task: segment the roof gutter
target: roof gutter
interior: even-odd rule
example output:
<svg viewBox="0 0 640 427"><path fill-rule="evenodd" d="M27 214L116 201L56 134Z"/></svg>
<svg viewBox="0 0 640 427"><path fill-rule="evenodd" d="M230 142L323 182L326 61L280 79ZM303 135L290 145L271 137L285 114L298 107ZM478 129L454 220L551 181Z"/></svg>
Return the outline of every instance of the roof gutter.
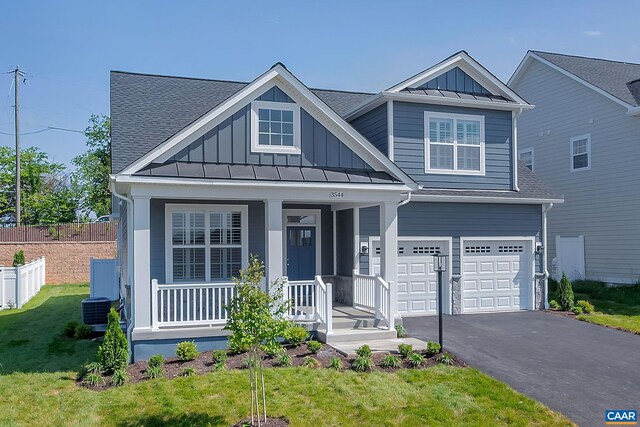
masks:
<svg viewBox="0 0 640 427"><path fill-rule="evenodd" d="M627 115L632 116L636 116L640 115L640 106L636 107L634 107L628 108Z"/></svg>

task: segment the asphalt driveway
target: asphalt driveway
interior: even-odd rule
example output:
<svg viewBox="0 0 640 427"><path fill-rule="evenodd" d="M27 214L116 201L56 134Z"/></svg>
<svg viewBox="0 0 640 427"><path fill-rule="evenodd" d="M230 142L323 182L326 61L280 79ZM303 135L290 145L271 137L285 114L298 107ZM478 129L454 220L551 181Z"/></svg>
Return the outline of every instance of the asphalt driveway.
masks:
<svg viewBox="0 0 640 427"><path fill-rule="evenodd" d="M517 312L511 313L444 316L444 346L473 366L519 391L566 415L581 426L604 426L604 409L640 409L640 336L543 312ZM437 340L437 317L404 318L404 324L410 335L425 340Z"/></svg>

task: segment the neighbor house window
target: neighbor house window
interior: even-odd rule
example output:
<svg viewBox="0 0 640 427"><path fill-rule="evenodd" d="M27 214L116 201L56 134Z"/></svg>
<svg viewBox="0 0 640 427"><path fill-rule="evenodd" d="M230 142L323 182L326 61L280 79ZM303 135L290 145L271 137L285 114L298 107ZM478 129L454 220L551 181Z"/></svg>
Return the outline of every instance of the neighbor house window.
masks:
<svg viewBox="0 0 640 427"><path fill-rule="evenodd" d="M533 147L528 149L524 149L519 151L519 160L528 168L533 171L534 167L534 151Z"/></svg>
<svg viewBox="0 0 640 427"><path fill-rule="evenodd" d="M575 137L570 139L570 150L571 171L585 170L589 170L591 166L591 162L590 158L591 154L591 138L590 134Z"/></svg>
<svg viewBox="0 0 640 427"><path fill-rule="evenodd" d="M484 148L484 117L478 116L430 113L425 114L425 133L426 147L425 151L426 163L425 172L438 173L469 174L484 174L485 167Z"/></svg>
<svg viewBox="0 0 640 427"><path fill-rule="evenodd" d="M251 146L253 152L261 152L290 153L295 154L300 153L300 109L298 105L293 103L262 101L254 101L252 104L251 127L252 125L252 142Z"/></svg>
<svg viewBox="0 0 640 427"><path fill-rule="evenodd" d="M247 257L247 206L181 205L167 205L166 212L166 266L167 282L214 282L219 281L228 282L238 275L239 271L245 264Z"/></svg>

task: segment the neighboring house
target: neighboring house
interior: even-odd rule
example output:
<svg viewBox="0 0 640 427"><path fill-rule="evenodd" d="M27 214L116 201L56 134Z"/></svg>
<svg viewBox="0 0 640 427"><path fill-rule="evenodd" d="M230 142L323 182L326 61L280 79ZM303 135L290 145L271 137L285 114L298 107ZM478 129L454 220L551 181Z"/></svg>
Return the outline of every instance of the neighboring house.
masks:
<svg viewBox="0 0 640 427"><path fill-rule="evenodd" d="M520 158L542 179L565 197L565 203L552 209L549 214L549 261L555 259L557 276L564 271L574 278L583 277L614 283L637 283L640 279L640 178L638 171L640 156L640 64L628 63L544 52L529 51L510 80L510 86L537 108L523 114L518 124Z"/></svg>
<svg viewBox="0 0 640 427"><path fill-rule="evenodd" d="M438 252L449 255L443 303L448 314L538 309L546 303L544 260L546 209L562 199L545 187L527 168L517 163L516 119L521 111L533 108L468 55L464 51L378 94L309 89L279 62L250 83L111 72L112 169L111 187L119 202L121 288L134 361L158 352L170 354L178 341L194 338L202 349L225 346L225 307L234 292L232 280L253 253L266 263L266 284L284 277L286 297L294 301L290 318L306 323L329 343L396 336L394 326L403 317L436 313L436 277L431 256Z"/></svg>

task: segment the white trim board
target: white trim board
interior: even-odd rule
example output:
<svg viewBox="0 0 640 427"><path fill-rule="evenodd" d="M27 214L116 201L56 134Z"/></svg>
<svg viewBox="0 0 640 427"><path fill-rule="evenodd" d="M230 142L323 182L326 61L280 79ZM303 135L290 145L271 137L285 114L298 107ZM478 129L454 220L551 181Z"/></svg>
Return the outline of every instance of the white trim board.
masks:
<svg viewBox="0 0 640 427"><path fill-rule="evenodd" d="M301 122L300 105L293 103L276 102L255 100L251 102L250 115L251 124L250 141L251 152L256 153L301 154ZM293 114L293 146L281 145L263 145L259 144L259 109L279 110L284 111L291 111Z"/></svg>

